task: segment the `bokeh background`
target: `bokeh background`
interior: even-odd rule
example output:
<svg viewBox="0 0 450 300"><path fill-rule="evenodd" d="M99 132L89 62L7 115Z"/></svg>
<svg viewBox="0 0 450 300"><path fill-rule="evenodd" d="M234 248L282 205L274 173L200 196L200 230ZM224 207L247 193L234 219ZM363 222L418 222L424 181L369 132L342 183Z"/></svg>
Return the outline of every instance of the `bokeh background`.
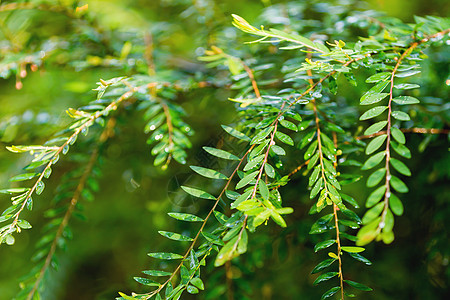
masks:
<svg viewBox="0 0 450 300"><path fill-rule="evenodd" d="M155 167L147 145L140 114L130 109L118 117L115 135L102 149L100 189L95 196L95 201L83 203L86 220L73 219L71 223L74 239L68 243L67 251L58 253L60 268L54 273L45 299L113 299L119 291L129 292L142 289L132 278L151 265L147 252L173 249L174 245L158 235L156 231L178 228L179 224L167 217L167 212L184 207L201 215L208 208L206 204L181 194L179 186L192 179L188 166L175 164L165 171ZM405 214L397 218L395 227L396 239L393 245L371 244L364 254L375 263L370 267L354 263L344 264L344 272L374 288L374 292L362 295L359 299L448 299L450 271L448 267L450 252L448 231L450 210L448 203L450 197L448 139L445 135L430 137L426 148L423 143L423 136L410 135L407 140L414 157L408 163L415 175L408 182L411 192L404 196ZM8 179L27 163L26 157L6 152L5 145L39 143L69 122L64 110L70 107L78 107L92 100L96 81L122 75L132 75L135 70L122 67L107 67L102 59L110 54L107 49L112 48L119 54L124 44L112 39L110 45L93 45L88 56L75 47L68 54L63 51L53 56L51 64L29 73L22 81L23 87L17 91L15 75L0 80L0 180L2 188L8 186ZM254 0L151 0L104 0L82 1L89 5L89 12L97 17L96 26L111 29L123 40L148 31L153 33L156 70L180 69L193 74L204 66L196 59L209 45L219 43L230 47L238 33L232 30L220 40L212 33L231 23L230 13L237 13L252 22L270 3L282 3L286 1ZM284 230L274 226L261 228L251 237L250 250L233 270L233 288L251 299L319 299L324 288L313 287L310 271L320 259L312 250L315 239L307 234L314 218L308 215L308 197L294 188L283 190L286 206L294 207L295 213L286 220L293 225ZM215 164L201 154L201 146L222 143L220 124L229 124L235 117L234 105L227 100L231 92L210 88L178 98L187 115L186 120L197 133L192 137L193 147L189 151L188 164ZM34 228L17 235L16 244L11 247L0 246L0 300L12 299L19 289L19 278L28 272L36 240L44 223L43 215L55 193L59 174L72 167L70 162L62 162L47 183L48 188L35 202L35 207L29 218ZM0 52L6 40L13 41L19 52L30 45L29 38L45 40L53 36L70 36L76 29L68 18L55 12L28 10L12 12L0 12ZM374 0L366 2L351 1L407 22L412 21L414 15L449 16L450 2L445 0ZM435 73L428 83L428 90L448 101L449 87L442 84L448 77L450 56L448 48L433 56ZM207 291L192 298L199 299L226 299L223 270L208 266L205 276L210 279ZM350 186L349 191L361 204L368 193L363 183ZM291 186L306 186L304 177L299 173ZM0 195L0 210L7 207L8 197ZM12 1L1 1L1 6ZM62 1L54 1L67 4L72 1ZM79 45L85 45L80 37Z"/></svg>

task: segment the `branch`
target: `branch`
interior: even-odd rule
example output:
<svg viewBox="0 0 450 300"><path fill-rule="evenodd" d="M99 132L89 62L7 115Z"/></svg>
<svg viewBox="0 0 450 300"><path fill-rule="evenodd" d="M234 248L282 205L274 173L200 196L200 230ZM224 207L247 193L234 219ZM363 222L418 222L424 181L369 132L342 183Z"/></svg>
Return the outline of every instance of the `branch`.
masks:
<svg viewBox="0 0 450 300"><path fill-rule="evenodd" d="M402 128L399 130L405 133L410 133L429 134L450 134L450 130L449 129L421 128ZM387 133L387 131L379 131L379 132L369 135L365 135L354 137L358 140L367 139L378 136L383 135Z"/></svg>

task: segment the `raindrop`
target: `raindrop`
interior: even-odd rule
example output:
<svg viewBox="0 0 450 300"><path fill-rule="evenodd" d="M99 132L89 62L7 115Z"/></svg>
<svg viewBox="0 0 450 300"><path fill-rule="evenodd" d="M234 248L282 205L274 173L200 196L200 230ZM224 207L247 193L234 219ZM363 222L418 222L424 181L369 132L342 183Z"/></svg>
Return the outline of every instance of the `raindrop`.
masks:
<svg viewBox="0 0 450 300"><path fill-rule="evenodd" d="M154 125L152 125L148 128L152 131L156 129L156 126Z"/></svg>
<svg viewBox="0 0 450 300"><path fill-rule="evenodd" d="M387 192L385 196L386 198L390 198L391 193L389 192Z"/></svg>
<svg viewBox="0 0 450 300"><path fill-rule="evenodd" d="M155 136L155 140L161 140L163 138L163 134L159 134Z"/></svg>
<svg viewBox="0 0 450 300"><path fill-rule="evenodd" d="M385 221L381 222L380 221L379 226L381 229L385 227L385 222L383 222Z"/></svg>

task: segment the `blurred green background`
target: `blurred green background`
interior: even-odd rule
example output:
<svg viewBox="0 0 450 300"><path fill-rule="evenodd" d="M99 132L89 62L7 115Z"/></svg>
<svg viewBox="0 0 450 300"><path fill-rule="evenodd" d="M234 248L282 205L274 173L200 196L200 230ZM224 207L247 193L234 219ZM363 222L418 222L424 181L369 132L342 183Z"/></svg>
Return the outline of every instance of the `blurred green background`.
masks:
<svg viewBox="0 0 450 300"><path fill-rule="evenodd" d="M5 145L40 143L70 121L64 112L66 108L86 104L96 96L92 90L100 77L106 79L121 75L131 75L140 68L110 67L97 60L123 51L123 40L141 38L145 32L153 32L156 71L168 78L182 77L184 72L193 74L204 67L195 58L213 43L232 44L237 33L231 29L226 41L213 33L231 22L230 13L237 13L252 22L268 4L285 1L229 0L214 1L206 0L123 0L95 1L82 1L89 4L89 12L96 17L95 26L108 29L122 38L100 40L97 44L84 41L80 38L73 44L88 48L88 55L76 47L57 52L52 58L52 62L22 79L23 87L17 91L15 75L0 81L0 183L7 188L9 178L17 173L28 162L26 157L6 152ZM207 203L184 196L178 187L187 181L194 182L187 167L174 163L165 171L155 167L147 145L140 113L126 108L124 113L118 116L115 136L101 148L101 187L93 202L83 202L87 221L73 219L70 224L75 238L68 243L68 251L58 254L60 265L44 299L113 299L119 291L128 292L142 289L132 278L152 264L146 253L168 249L174 250L174 245L158 235L157 231L178 228L179 224L167 217L167 212L183 208L200 215L208 209ZM434 137L423 153L418 150L423 137L411 136L408 141L414 155L409 164L415 176L408 181L411 192L404 197L405 215L396 219L394 244L387 246L379 243L370 245L365 255L375 263L369 267L344 261L344 274L374 288L374 292L362 295L359 299L448 299L450 272L448 266L450 247L448 240L450 187L448 183L450 166L447 137ZM314 218L308 215L308 197L291 187L306 186L304 177L298 174L290 188L283 190L285 205L294 207L295 213L286 220L293 225L284 230L274 226L263 228L250 237L250 250L233 269L234 289L250 299L319 299L325 287L313 288L310 270L321 260L312 250L316 238L307 235ZM18 235L14 247L0 247L0 300L12 299L19 289L19 278L27 273L36 240L44 222L43 213L49 206L59 180L57 176L73 166L63 160L47 182L48 188L35 201L35 207L29 218L34 228ZM234 105L226 100L231 95L226 91L209 88L177 98L187 114L187 121L195 131L188 164L206 163L200 150L202 146L220 142L220 124L229 124L235 117ZM18 51L32 51L30 38L46 40L53 36L69 37L78 30L65 15L47 11L26 10L0 13L0 52L6 40L13 42ZM412 21L414 15L448 16L450 5L448 0L374 0L367 3L367 8L378 10L407 22ZM208 266L206 270L207 292L199 294L195 299L225 299L224 270ZM363 184L356 184L348 190L361 204L368 193ZM449 70L449 52L439 55L443 81ZM0 210L7 207L8 197L0 195ZM438 96L448 96L449 89L445 87ZM178 74L169 73L171 69L184 71ZM140 52L138 44L132 51ZM12 1L1 1L2 6ZM61 0L62 5L72 2Z"/></svg>

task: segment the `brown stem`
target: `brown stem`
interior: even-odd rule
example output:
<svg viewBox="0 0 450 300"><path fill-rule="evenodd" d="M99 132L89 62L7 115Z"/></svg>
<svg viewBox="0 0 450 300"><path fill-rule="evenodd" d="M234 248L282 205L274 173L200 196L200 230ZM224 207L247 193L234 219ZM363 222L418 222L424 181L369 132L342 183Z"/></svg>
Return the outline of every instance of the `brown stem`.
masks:
<svg viewBox="0 0 450 300"><path fill-rule="evenodd" d="M87 180L92 171L94 165L98 157L100 144L104 143L110 135L111 131L115 124L114 119L110 119L105 129L99 139L99 142L93 151L90 157L89 161L70 202L70 203L61 223L59 226L50 248L50 250L40 271L38 276L32 289L29 293L26 299L31 300L37 291L46 271L50 264L57 247L58 241L67 225L74 211L82 192L84 189Z"/></svg>
<svg viewBox="0 0 450 300"><path fill-rule="evenodd" d="M184 261L188 256L190 252L194 247L201 233L210 217L213 213L219 202L223 194L224 194L232 180L235 174L236 174L245 158L255 146L257 144L253 144L247 151L241 159L236 167L230 176L227 182L214 203L213 207L211 209L208 214L205 218L201 226L196 235L192 241L190 246L187 250L180 263L177 267L172 273L169 278L154 291L153 291L143 295L148 296L144 299L149 299L162 290L174 277L180 269L184 262Z"/></svg>
<svg viewBox="0 0 450 300"><path fill-rule="evenodd" d="M241 61L243 66L251 81L256 97L259 98L261 97L259 89L257 85L257 83L255 79L254 74L251 68L246 65L243 61Z"/></svg>

